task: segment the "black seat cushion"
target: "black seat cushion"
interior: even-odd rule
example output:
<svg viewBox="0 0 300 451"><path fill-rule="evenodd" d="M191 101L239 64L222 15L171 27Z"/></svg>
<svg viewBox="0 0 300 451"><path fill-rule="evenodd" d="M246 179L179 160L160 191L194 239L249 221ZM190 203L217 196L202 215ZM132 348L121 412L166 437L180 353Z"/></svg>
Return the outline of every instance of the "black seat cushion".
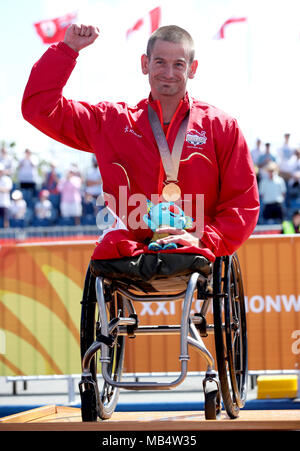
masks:
<svg viewBox="0 0 300 451"><path fill-rule="evenodd" d="M191 273L198 272L207 277L211 274L212 268L212 263L200 254L180 254L154 253L152 254L143 254L137 257L131 257L119 259L101 260L91 260L90 267L92 274L96 277L100 276L114 280L122 281L127 284L134 283L135 286L142 290L147 292L168 291L176 291L185 289Z"/></svg>

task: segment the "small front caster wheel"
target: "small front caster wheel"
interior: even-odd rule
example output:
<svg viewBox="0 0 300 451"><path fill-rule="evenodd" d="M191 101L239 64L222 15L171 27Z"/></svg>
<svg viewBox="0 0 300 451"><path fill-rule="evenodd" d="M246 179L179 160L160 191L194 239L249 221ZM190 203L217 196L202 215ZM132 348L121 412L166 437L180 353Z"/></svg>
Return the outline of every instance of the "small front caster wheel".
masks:
<svg viewBox="0 0 300 451"><path fill-rule="evenodd" d="M221 403L219 390L214 390L206 393L205 394L205 419L208 420L215 420L220 418L221 414Z"/></svg>

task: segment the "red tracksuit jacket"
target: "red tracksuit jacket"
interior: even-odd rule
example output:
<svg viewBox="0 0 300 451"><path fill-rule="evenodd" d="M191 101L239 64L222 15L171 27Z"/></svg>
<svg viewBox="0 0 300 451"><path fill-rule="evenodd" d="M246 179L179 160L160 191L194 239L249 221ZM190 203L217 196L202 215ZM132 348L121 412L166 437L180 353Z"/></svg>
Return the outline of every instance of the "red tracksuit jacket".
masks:
<svg viewBox="0 0 300 451"><path fill-rule="evenodd" d="M159 152L147 117L147 106L150 101L162 121L160 104L149 97L132 108L124 103L101 102L95 105L66 99L62 95L63 88L75 66L78 54L65 44L61 42L50 47L32 69L23 97L22 110L24 118L48 136L70 147L95 153L102 176L104 192L113 195L117 202L116 213L121 216L120 208L124 213L124 205L133 194L141 193L150 200L152 194L161 194L165 177ZM188 194L187 206L192 209L192 216L199 213L196 206L196 193L204 198L203 225L200 235L205 248L191 247L180 247L172 252L200 253L212 261L218 256L233 254L252 233L257 221L259 212L259 199L255 173L247 145L235 119L216 108L193 98L188 127L179 168L178 181L184 200ZM126 223L128 229L107 232L96 248L92 259L116 258L137 255L148 250L143 240L152 235L151 230L144 227L137 230ZM179 106L170 124L166 135L170 150L173 145L179 126L189 107L188 93ZM129 215L137 205L126 206ZM120 200L120 186L126 187L123 193Z"/></svg>

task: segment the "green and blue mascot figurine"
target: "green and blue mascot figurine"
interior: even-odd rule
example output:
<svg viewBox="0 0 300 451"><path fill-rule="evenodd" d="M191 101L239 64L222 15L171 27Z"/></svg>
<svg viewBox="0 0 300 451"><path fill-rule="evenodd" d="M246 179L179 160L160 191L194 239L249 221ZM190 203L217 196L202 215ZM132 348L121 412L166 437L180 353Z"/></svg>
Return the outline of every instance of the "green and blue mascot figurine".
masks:
<svg viewBox="0 0 300 451"><path fill-rule="evenodd" d="M168 236L168 234L156 233L155 231L163 226L170 227L174 227L177 229L190 229L193 225L193 219L185 215L184 211L177 205L173 202L162 202L154 205L151 201L147 200L147 214L143 215L143 220L154 233L151 241L148 246L148 250L156 251L168 249L177 249L177 243L170 243L163 245L156 242L156 240Z"/></svg>

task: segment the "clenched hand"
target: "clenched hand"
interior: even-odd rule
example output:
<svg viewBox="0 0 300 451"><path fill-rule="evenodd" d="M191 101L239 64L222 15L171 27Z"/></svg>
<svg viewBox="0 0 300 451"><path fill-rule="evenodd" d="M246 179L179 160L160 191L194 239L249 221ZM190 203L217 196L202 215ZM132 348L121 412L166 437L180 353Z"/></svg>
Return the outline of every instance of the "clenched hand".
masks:
<svg viewBox="0 0 300 451"><path fill-rule="evenodd" d="M77 52L86 47L90 45L97 39L99 35L99 31L98 27L93 26L89 25L83 25L71 24L66 31L64 39L64 43L71 47L71 48Z"/></svg>

